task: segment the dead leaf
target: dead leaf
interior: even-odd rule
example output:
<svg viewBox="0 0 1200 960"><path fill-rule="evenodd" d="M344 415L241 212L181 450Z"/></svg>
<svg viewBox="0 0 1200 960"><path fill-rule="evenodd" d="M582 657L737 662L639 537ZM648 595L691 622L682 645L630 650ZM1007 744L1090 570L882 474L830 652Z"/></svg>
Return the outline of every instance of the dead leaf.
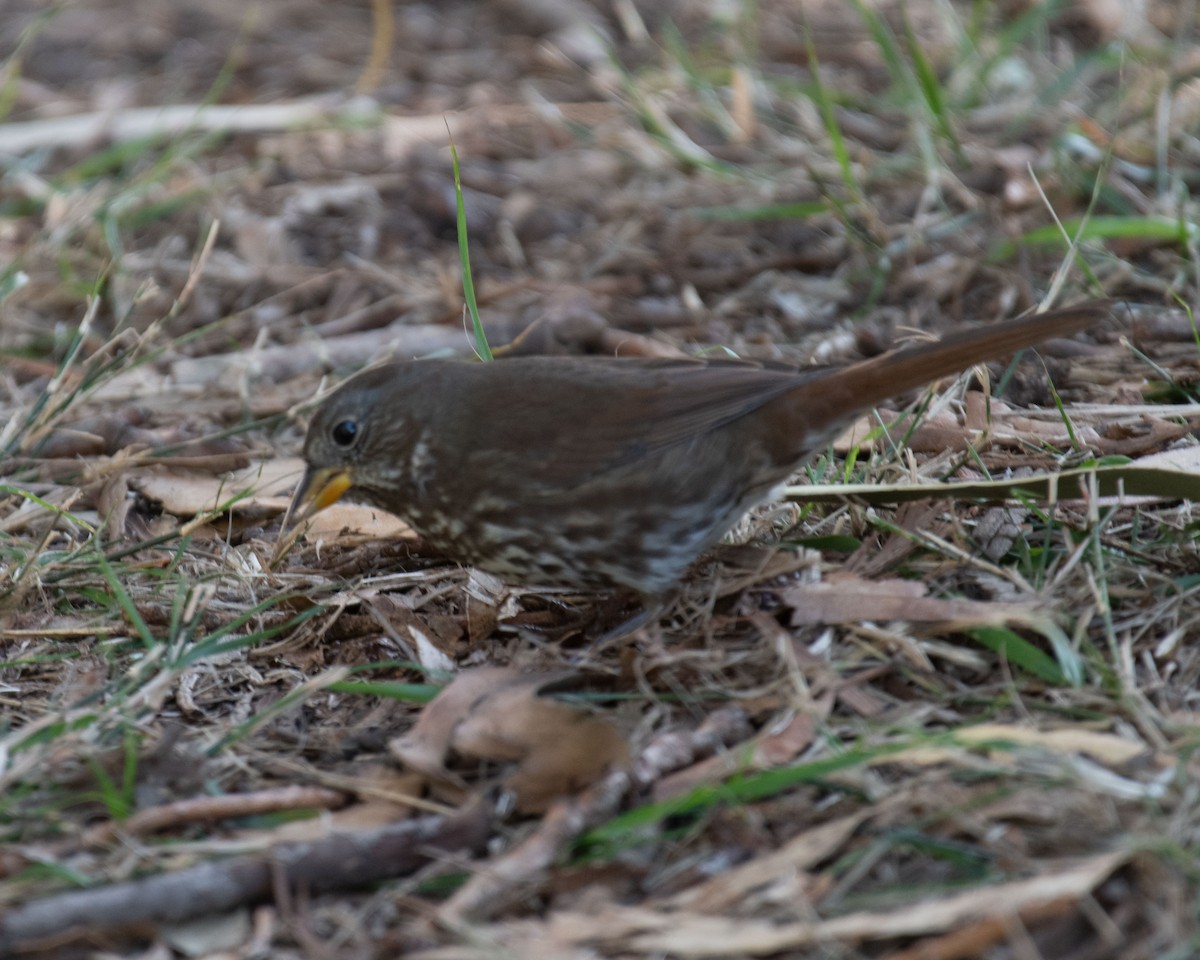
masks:
<svg viewBox="0 0 1200 960"><path fill-rule="evenodd" d="M465 754L486 758L517 760L518 767L506 784L516 795L518 811L525 813L543 812L559 796L574 793L596 781L605 771L628 760L628 747L624 737L607 719L537 694L550 683L562 677L530 676L489 696L455 731L454 748Z"/></svg>
<svg viewBox="0 0 1200 960"><path fill-rule="evenodd" d="M797 584L782 591L781 597L792 609L791 624L856 624L865 621L953 622L964 626L999 625L1016 620L1027 623L1036 611L1029 605L999 603L929 597L924 583L899 579L866 580L844 572L832 575L824 582L816 584Z"/></svg>
<svg viewBox="0 0 1200 960"><path fill-rule="evenodd" d="M414 623L408 623L406 628L415 645L418 661L425 670L434 674L452 674L456 668L455 661L440 649L430 638L427 634Z"/></svg>
<svg viewBox="0 0 1200 960"><path fill-rule="evenodd" d="M856 813L804 831L787 842L782 848L760 856L681 892L670 899L669 907L711 914L744 902L756 890L785 880L793 885L808 879L804 873L835 854L852 837L859 827L872 813L869 807Z"/></svg>
<svg viewBox="0 0 1200 960"><path fill-rule="evenodd" d="M1074 726L1045 730L1013 724L979 724L956 731L955 737L962 742L973 744L1004 740L1023 745L1036 746L1058 753L1075 753L1084 754L1110 764L1123 764L1149 751L1146 744L1113 734Z"/></svg>
<svg viewBox="0 0 1200 960"><path fill-rule="evenodd" d="M466 599L466 626L469 645L473 650L493 632L500 619L500 606L509 591L502 581L488 573L472 569L469 573L467 582L464 588Z"/></svg>
<svg viewBox="0 0 1200 960"><path fill-rule="evenodd" d="M525 813L543 812L557 797L576 792L592 783L612 766L626 762L629 753L624 736L607 720L561 702L538 696L546 687L568 678L566 674L526 675L510 668L483 668L463 672L428 706L410 733L391 742L390 751L405 764L436 778L461 783L444 765L450 749L470 757L517 762L517 768L505 785L515 793L518 811Z"/></svg>
<svg viewBox="0 0 1200 960"><path fill-rule="evenodd" d="M1003 558L1022 534L1022 524L1030 511L1022 507L992 507L986 511L977 523L973 532L973 538L986 558L995 562Z"/></svg>
<svg viewBox="0 0 1200 960"><path fill-rule="evenodd" d="M187 957L217 956L228 951L230 956L235 948L246 943L250 938L252 926L248 909L237 909L226 913L208 916L183 922L161 925L162 938L175 949Z"/></svg>
<svg viewBox="0 0 1200 960"><path fill-rule="evenodd" d="M393 756L410 768L436 778L447 778L459 783L463 782L444 767L456 727L474 708L476 703L497 688L511 681L516 672L510 668L498 667L482 667L460 672L421 713L413 727L409 732L389 742L388 747Z"/></svg>
<svg viewBox="0 0 1200 960"><path fill-rule="evenodd" d="M1021 746L1038 748L1061 755L1083 755L1113 766L1121 765L1148 753L1150 749L1146 744L1113 734L1074 726L1043 730L1027 726L994 723L968 726L955 731L954 738L961 746L937 746L917 747L887 756L880 756L871 762L884 763L914 763L922 765L951 762L961 756L964 748L997 743L1011 743Z"/></svg>
<svg viewBox="0 0 1200 960"><path fill-rule="evenodd" d="M298 458L278 458L256 463L244 469L219 476L161 464L129 472L129 484L146 498L160 504L164 512L185 520L224 508L247 517L272 517L282 514L289 504L292 491L304 472L304 462ZM398 518L372 507L348 503L337 503L313 516L307 528L308 539L330 538L346 533L377 538L412 536L412 531Z"/></svg>
<svg viewBox="0 0 1200 960"><path fill-rule="evenodd" d="M824 920L779 923L774 921L613 905L590 914L562 911L551 913L538 927L539 934L566 947L603 945L602 953L634 953L682 957L769 956L801 948L842 941L851 943L926 935L940 932L987 917L1018 917L1030 910L1038 911L1053 901L1077 902L1087 896L1129 858L1128 852L1120 851L1078 860L1043 861L1036 876L940 896L934 895L893 910L875 912L864 910ZM476 928L475 935L503 944L503 926Z"/></svg>
<svg viewBox="0 0 1200 960"><path fill-rule="evenodd" d="M116 473L101 482L96 498L96 507L103 524L104 536L111 542L120 540L124 536L128 515L132 502L128 496L129 486L125 473Z"/></svg>

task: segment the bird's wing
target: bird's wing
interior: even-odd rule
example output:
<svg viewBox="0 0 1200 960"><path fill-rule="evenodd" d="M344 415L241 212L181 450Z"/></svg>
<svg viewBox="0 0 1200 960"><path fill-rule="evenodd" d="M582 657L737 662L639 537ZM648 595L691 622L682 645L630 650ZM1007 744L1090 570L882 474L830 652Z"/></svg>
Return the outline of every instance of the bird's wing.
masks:
<svg viewBox="0 0 1200 960"><path fill-rule="evenodd" d="M512 441L511 454L522 461L529 481L555 487L584 483L608 471L624 468L673 446L694 441L749 414L806 378L794 369L733 361L554 359L500 360L491 365L496 385L478 428L490 429Z"/></svg>

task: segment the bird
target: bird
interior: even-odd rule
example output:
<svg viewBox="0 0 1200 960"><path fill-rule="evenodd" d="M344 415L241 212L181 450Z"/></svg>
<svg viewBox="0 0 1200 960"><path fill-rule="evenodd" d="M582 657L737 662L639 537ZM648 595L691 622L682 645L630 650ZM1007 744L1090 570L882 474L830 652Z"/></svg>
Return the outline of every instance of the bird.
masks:
<svg viewBox="0 0 1200 960"><path fill-rule="evenodd" d="M720 540L750 508L763 503L861 413L899 394L1055 337L1071 336L1112 316L1112 301L1100 300L952 332L938 341L909 346L842 367L805 369L737 360L520 356L485 362L456 359L392 360L359 372L327 397L313 415L302 447L306 468L283 520L284 530L344 497L378 507L402 518L441 556L524 587L564 586L586 591L630 591L646 600L663 597L677 586L700 555Z"/></svg>

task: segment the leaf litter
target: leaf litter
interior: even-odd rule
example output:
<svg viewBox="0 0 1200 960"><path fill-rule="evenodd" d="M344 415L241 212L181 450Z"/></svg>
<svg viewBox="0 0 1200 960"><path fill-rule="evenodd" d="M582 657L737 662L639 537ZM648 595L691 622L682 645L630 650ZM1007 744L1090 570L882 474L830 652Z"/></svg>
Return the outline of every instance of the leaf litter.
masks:
<svg viewBox="0 0 1200 960"><path fill-rule="evenodd" d="M241 4L211 3L186 23L161 0L139 0L140 34L104 0L43 11L19 0L0 29L7 50L0 269L0 443L0 948L53 956L78 936L133 957L143 949L369 956L750 956L833 950L850 957L1118 957L1195 952L1193 743L1200 661L1187 639L1194 627L1195 326L1171 297L1193 271L1195 211L1148 185L1191 178L1193 86L1163 82L1191 56L1174 4L1150 3L1114 20L1104 3L975 21L959 5L757 5L534 3L400 5L390 71L366 70L382 13L290 0L247 20ZM615 614L586 597L501 583L448 567L385 514L347 505L320 514L276 570L267 569L310 401L326 383L384 356L465 352L446 127L459 148L481 312L492 342L519 351L665 356L727 350L758 360L843 363L912 334L1015 313L1051 286L1066 247L1047 210L1080 236L1066 286L1146 303L1124 325L975 376L983 391L942 384L921 417L880 410L807 469L798 505L760 510L697 569L673 607L632 642L593 646L586 638ZM168 893L225 928L184 931ZM1099 54L1129 43L1119 76Z"/></svg>

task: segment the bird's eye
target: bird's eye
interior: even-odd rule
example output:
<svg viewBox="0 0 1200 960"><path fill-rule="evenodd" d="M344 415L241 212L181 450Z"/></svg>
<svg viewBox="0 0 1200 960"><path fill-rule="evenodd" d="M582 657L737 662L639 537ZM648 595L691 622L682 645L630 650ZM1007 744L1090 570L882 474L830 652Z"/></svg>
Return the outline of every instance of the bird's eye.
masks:
<svg viewBox="0 0 1200 960"><path fill-rule="evenodd" d="M352 420L343 420L333 427L331 435L335 443L342 447L348 447L353 444L358 434L358 425L356 421Z"/></svg>

